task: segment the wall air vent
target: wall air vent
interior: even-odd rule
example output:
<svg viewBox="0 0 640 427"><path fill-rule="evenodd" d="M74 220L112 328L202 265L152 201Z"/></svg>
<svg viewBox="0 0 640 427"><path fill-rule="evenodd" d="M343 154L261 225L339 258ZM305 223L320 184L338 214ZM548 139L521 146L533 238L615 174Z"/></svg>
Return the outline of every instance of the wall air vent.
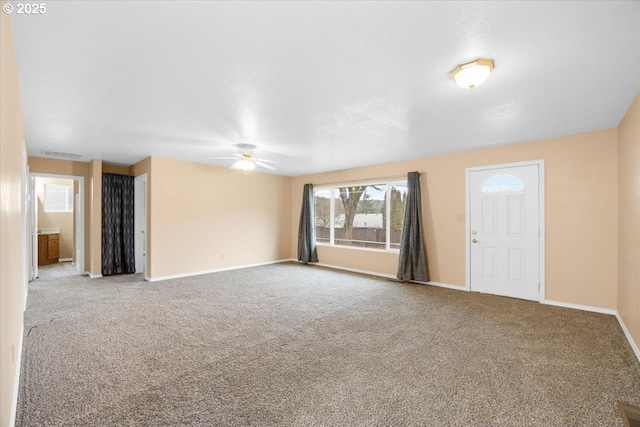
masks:
<svg viewBox="0 0 640 427"><path fill-rule="evenodd" d="M81 159L86 155L78 153L71 153L63 152L55 150L47 149L42 149L41 151L42 155L49 157L53 157L62 159L73 160L79 160Z"/></svg>

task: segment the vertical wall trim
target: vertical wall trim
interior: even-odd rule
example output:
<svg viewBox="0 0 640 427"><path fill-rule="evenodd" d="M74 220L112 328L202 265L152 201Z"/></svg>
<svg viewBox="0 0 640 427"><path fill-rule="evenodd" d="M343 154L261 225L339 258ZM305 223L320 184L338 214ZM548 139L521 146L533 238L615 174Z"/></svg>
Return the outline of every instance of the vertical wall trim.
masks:
<svg viewBox="0 0 640 427"><path fill-rule="evenodd" d="M634 340L630 332L627 328L623 320L618 311L616 311L615 314L616 317L626 338L629 343L639 362L640 362L640 350Z"/></svg>

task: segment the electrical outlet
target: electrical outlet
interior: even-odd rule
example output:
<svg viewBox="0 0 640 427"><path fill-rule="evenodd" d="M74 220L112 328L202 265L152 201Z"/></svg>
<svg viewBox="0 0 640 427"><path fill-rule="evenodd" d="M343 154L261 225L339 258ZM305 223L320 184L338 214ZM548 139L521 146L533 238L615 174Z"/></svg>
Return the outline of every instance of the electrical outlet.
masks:
<svg viewBox="0 0 640 427"><path fill-rule="evenodd" d="M15 363L16 361L16 345L14 344L12 344L12 352L11 350L12 358L12 363Z"/></svg>
<svg viewBox="0 0 640 427"><path fill-rule="evenodd" d="M459 222L465 222L465 215L463 214L459 214L458 216L457 214L456 221Z"/></svg>
<svg viewBox="0 0 640 427"><path fill-rule="evenodd" d="M221 254L221 260L224 260L225 255L223 254Z"/></svg>

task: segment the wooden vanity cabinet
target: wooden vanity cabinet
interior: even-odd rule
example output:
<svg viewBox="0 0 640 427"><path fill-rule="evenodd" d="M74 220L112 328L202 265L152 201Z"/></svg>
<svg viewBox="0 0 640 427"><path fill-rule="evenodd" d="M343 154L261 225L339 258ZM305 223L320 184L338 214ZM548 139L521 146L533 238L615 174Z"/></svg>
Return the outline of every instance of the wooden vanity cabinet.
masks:
<svg viewBox="0 0 640 427"><path fill-rule="evenodd" d="M38 237L38 265L46 265L51 264L58 263L59 257L59 234L39 234Z"/></svg>

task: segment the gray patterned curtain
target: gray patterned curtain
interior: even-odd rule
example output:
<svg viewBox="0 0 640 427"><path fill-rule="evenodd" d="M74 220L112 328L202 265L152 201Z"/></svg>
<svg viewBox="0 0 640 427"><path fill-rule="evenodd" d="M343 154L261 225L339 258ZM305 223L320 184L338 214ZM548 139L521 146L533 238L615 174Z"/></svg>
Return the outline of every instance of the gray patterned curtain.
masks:
<svg viewBox="0 0 640 427"><path fill-rule="evenodd" d="M102 177L102 276L127 273L135 273L134 226L134 177L114 174L104 173Z"/></svg>
<svg viewBox="0 0 640 427"><path fill-rule="evenodd" d="M408 189L405 213L401 238L399 260L397 278L403 281L418 281L425 282L429 281L426 247L424 243L421 208L421 201L420 176L419 172L408 172Z"/></svg>
<svg viewBox="0 0 640 427"><path fill-rule="evenodd" d="M304 184L303 196L298 235L298 260L304 263L314 262L318 262L315 234L314 221L314 211L313 188L312 184Z"/></svg>

